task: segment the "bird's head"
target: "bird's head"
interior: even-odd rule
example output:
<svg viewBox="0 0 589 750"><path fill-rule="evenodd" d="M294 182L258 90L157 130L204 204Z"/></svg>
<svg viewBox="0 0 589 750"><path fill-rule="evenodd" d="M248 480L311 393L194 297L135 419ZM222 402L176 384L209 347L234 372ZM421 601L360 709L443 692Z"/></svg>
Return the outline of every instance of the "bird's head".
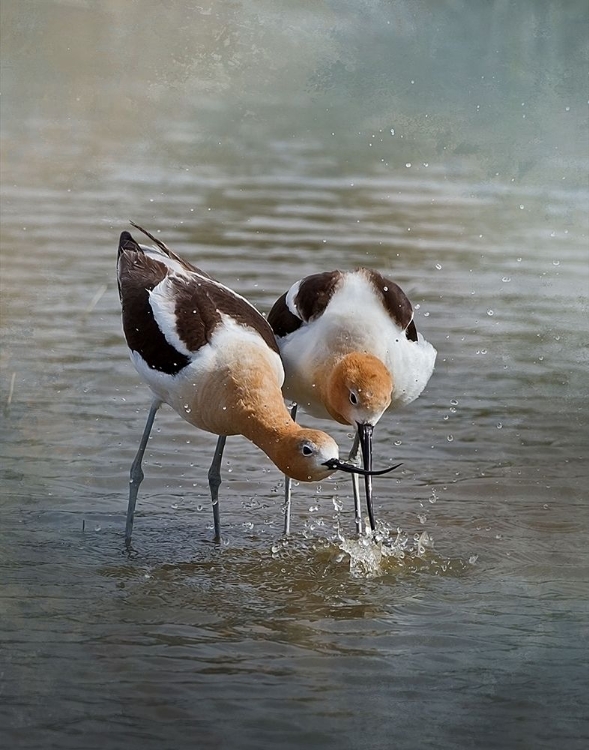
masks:
<svg viewBox="0 0 589 750"><path fill-rule="evenodd" d="M319 481L331 475L335 469L333 463L339 461L339 452L337 444L330 436L319 430L301 428L282 440L279 451L272 457L279 469L288 476L298 481Z"/></svg>
<svg viewBox="0 0 589 750"><path fill-rule="evenodd" d="M380 359L368 353L355 352L347 355L337 362L329 377L325 394L325 406L332 417L338 422L351 425L368 424L374 426L391 403L393 384L389 371Z"/></svg>

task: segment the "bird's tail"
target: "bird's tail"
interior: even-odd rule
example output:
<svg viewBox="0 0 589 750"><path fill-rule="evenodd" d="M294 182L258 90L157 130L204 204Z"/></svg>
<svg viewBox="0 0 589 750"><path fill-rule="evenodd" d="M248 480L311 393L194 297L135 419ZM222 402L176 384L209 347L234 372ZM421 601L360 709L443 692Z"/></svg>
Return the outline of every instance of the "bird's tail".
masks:
<svg viewBox="0 0 589 750"><path fill-rule="evenodd" d="M149 238L165 256L179 263L182 267L188 271L201 273L200 274L210 278L207 274L201 271L193 265L173 252L164 242L156 237L150 232L134 222L130 220L131 225L137 229ZM129 232L122 232L119 247L119 253L121 250L121 244L125 236L125 243L129 243L129 248L143 252L142 248L132 237Z"/></svg>
<svg viewBox="0 0 589 750"><path fill-rule="evenodd" d="M169 257L180 260L177 256L168 248L164 242L157 238L147 230L142 227L131 220L130 219L130 224L141 232L154 242L161 251Z"/></svg>

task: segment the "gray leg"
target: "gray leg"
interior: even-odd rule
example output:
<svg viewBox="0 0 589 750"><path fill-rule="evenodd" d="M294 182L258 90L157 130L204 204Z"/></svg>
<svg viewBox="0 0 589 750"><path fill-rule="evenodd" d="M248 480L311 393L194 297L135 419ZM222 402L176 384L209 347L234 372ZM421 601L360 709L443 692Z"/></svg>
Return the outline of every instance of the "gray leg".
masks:
<svg viewBox="0 0 589 750"><path fill-rule="evenodd" d="M285 500L284 511L285 515L284 520L284 535L287 536L290 534L291 506L291 478L285 475ZM296 421L297 408L297 404L293 403L291 407L290 414L293 421Z"/></svg>
<svg viewBox="0 0 589 750"><path fill-rule="evenodd" d="M357 474L352 474L352 480L356 531L360 536L362 533L362 515L359 490L359 478ZM356 433L351 451L350 452L348 460L353 463L357 463L359 454L359 435Z"/></svg>
<svg viewBox="0 0 589 750"><path fill-rule="evenodd" d="M221 539L220 528L220 519L218 497L218 490L221 483L221 465L222 457L226 441L226 436L219 436L211 465L208 472L208 477L213 511L214 525L214 540L219 543Z"/></svg>
<svg viewBox="0 0 589 750"><path fill-rule="evenodd" d="M139 488L144 476L142 468L142 460L156 414L162 402L155 398L152 403L144 430L137 453L131 467L130 474L129 497L125 533L125 542L128 546L131 540L136 502Z"/></svg>

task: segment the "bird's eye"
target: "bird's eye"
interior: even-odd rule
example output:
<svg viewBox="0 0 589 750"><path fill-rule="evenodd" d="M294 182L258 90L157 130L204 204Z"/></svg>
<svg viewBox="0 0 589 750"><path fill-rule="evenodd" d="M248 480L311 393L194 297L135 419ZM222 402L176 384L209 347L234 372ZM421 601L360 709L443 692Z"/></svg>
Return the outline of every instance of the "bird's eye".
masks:
<svg viewBox="0 0 589 750"><path fill-rule="evenodd" d="M358 397L355 392L351 391L349 397L350 402L353 406L358 405Z"/></svg>
<svg viewBox="0 0 589 750"><path fill-rule="evenodd" d="M310 456L313 454L313 450L311 446L310 446L306 444L302 446L302 454L305 456Z"/></svg>

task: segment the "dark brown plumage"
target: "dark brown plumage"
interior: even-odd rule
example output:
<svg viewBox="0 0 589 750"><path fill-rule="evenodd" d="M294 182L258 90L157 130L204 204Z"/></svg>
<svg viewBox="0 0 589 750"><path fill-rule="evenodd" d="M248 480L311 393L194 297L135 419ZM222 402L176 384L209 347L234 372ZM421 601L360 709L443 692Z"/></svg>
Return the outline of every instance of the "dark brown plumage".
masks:
<svg viewBox="0 0 589 750"><path fill-rule="evenodd" d="M190 356L178 350L169 340L156 321L150 295L156 287L167 279L166 296L173 307L175 332L188 353L195 353L210 340L225 314L235 322L256 331L270 348L279 352L271 327L259 313L241 297L217 282L204 272L181 258L150 234L145 232L158 246L164 255L161 260L149 256L127 231L120 235L118 258L118 283L122 309L123 329L130 349L140 354L151 369L173 375L179 372L191 362ZM180 273L173 271L178 265ZM166 261L166 257L170 259L170 266Z"/></svg>
<svg viewBox="0 0 589 750"><path fill-rule="evenodd" d="M273 306L268 316L268 321L277 337L282 338L299 329L303 323L310 323L324 313L333 295L344 279L344 272L334 271L310 275L301 281L298 289L292 300L294 310L289 308L287 301L288 292L283 294ZM408 340L417 342L417 333L413 320L413 308L408 298L399 286L376 271L360 267L355 273L363 273L370 282L390 316L405 333Z"/></svg>

